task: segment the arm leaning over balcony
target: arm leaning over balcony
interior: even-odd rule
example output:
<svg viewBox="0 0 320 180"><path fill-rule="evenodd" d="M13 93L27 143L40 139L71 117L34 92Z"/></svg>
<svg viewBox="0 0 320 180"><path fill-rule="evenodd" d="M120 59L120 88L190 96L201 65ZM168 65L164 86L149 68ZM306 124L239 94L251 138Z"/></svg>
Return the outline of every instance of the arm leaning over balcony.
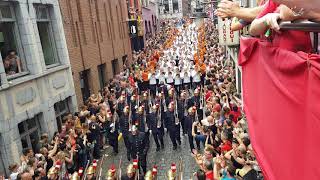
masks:
<svg viewBox="0 0 320 180"><path fill-rule="evenodd" d="M256 36L262 35L269 29L276 30L274 31L279 32L280 28L278 22L279 20L290 21L296 20L299 19L303 19L307 18L302 15L298 16L293 13L293 11L286 6L282 5L280 5L277 11L273 13L269 13L261 17L256 19L251 23L250 32L251 35Z"/></svg>
<svg viewBox="0 0 320 180"><path fill-rule="evenodd" d="M251 8L241 8L239 5L239 3L226 0L222 0L220 4L219 3L218 8L216 12L216 15L222 18L232 17L236 17L245 21L249 22L253 21L256 17L264 8L264 6L260 6Z"/></svg>

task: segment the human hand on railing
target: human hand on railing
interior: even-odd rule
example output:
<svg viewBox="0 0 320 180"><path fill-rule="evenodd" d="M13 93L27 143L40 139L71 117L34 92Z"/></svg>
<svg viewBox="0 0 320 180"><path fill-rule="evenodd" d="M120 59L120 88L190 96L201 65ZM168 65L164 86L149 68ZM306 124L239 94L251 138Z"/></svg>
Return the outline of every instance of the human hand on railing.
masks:
<svg viewBox="0 0 320 180"><path fill-rule="evenodd" d="M279 32L280 28L278 22L278 21L280 18L280 14L278 13L270 13L268 14L267 14L261 18L265 25L274 30L278 32Z"/></svg>
<svg viewBox="0 0 320 180"><path fill-rule="evenodd" d="M223 0L219 3L218 8L215 12L215 16L216 15L222 18L235 17L236 17L236 14L240 8L239 3L231 1L225 0Z"/></svg>

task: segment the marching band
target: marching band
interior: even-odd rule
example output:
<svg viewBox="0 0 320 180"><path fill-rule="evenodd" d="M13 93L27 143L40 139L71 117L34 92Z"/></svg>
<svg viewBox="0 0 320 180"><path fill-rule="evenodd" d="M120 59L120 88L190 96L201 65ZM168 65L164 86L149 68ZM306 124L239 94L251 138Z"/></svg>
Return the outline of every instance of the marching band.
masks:
<svg viewBox="0 0 320 180"><path fill-rule="evenodd" d="M204 116L205 106L203 102L205 73L204 52L205 42L202 36L204 36L204 29L200 26L196 26L193 22L187 25L173 30L171 46L167 43L165 47L160 50L155 52L152 60L142 66L135 66L133 70L134 77L122 91L121 96L111 104L114 106L114 113L109 112L108 122L110 122L107 136L116 153L118 152L117 138L120 133L127 150L127 159L134 162L128 166L127 173L117 178L120 179L156 179L156 169L154 166L152 171L147 171L147 155L150 144L149 139L151 135L155 143L157 152L165 148L163 137L167 131L174 151L181 145L181 136L187 136L189 141L191 153L194 148L194 136L192 136L200 130L194 130L193 123L200 123ZM166 175L168 179L182 179L173 165ZM106 179L117 179L114 175L116 171L109 169ZM197 148L200 149L200 141L196 139ZM145 177L141 177L142 171Z"/></svg>

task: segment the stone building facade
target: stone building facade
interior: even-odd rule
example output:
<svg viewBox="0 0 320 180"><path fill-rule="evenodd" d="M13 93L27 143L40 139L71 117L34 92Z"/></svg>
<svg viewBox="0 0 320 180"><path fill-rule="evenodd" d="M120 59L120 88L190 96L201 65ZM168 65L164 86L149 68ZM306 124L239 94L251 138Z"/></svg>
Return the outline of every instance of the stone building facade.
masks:
<svg viewBox="0 0 320 180"><path fill-rule="evenodd" d="M58 0L2 0L0 3L0 48L1 52L0 59L0 160L0 174L4 173L8 174L8 165L15 162L20 163L20 156L23 149L28 148L36 149L41 133L48 133L50 138L61 125L62 118L66 113L76 111L77 104L72 75L63 26ZM7 56L13 49L18 56Z"/></svg>
<svg viewBox="0 0 320 180"><path fill-rule="evenodd" d="M114 77L114 75L120 72L126 59L131 60L131 49L128 25L128 13L126 0L59 0L70 59L72 69L72 73L75 84L75 90L77 95L77 99L80 105L86 100L91 93L96 93L103 88L106 82Z"/></svg>

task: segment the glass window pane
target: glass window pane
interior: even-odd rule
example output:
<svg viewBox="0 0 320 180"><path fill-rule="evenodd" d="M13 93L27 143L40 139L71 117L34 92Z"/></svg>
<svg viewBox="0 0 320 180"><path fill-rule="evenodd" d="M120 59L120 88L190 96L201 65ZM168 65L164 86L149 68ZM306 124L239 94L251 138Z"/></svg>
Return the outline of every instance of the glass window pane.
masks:
<svg viewBox="0 0 320 180"><path fill-rule="evenodd" d="M66 110L65 102L64 101L60 101L62 102L59 102L59 108L60 112L65 112Z"/></svg>
<svg viewBox="0 0 320 180"><path fill-rule="evenodd" d="M50 35L49 26L49 22L39 22L37 23L40 39L41 43L44 57L45 63L46 65L50 65L55 63L55 61L54 56L52 43Z"/></svg>
<svg viewBox="0 0 320 180"><path fill-rule="evenodd" d="M46 12L48 12L46 7L38 7L36 11L37 19L45 20L46 19L50 19L48 17L48 13Z"/></svg>
<svg viewBox="0 0 320 180"><path fill-rule="evenodd" d="M37 126L36 122L36 118L31 118L33 119L29 119L25 122L27 122L27 125L28 129L31 129Z"/></svg>
<svg viewBox="0 0 320 180"><path fill-rule="evenodd" d="M59 116L60 117L56 117L56 121L59 133L61 130L62 122L61 121L61 117Z"/></svg>
<svg viewBox="0 0 320 180"><path fill-rule="evenodd" d="M3 19L4 18L13 18L11 10L9 5L1 5L0 8L1 14Z"/></svg>
<svg viewBox="0 0 320 180"><path fill-rule="evenodd" d="M39 137L39 133L37 130L33 132L30 134L30 139L33 151L37 152L37 147L36 149L37 143L38 143L40 139Z"/></svg>
<svg viewBox="0 0 320 180"><path fill-rule="evenodd" d="M24 149L29 147L28 143L27 138L26 136L22 137L21 138L22 148Z"/></svg>
<svg viewBox="0 0 320 180"><path fill-rule="evenodd" d="M25 132L24 123L25 122L22 122L18 124L19 133L22 134Z"/></svg>

